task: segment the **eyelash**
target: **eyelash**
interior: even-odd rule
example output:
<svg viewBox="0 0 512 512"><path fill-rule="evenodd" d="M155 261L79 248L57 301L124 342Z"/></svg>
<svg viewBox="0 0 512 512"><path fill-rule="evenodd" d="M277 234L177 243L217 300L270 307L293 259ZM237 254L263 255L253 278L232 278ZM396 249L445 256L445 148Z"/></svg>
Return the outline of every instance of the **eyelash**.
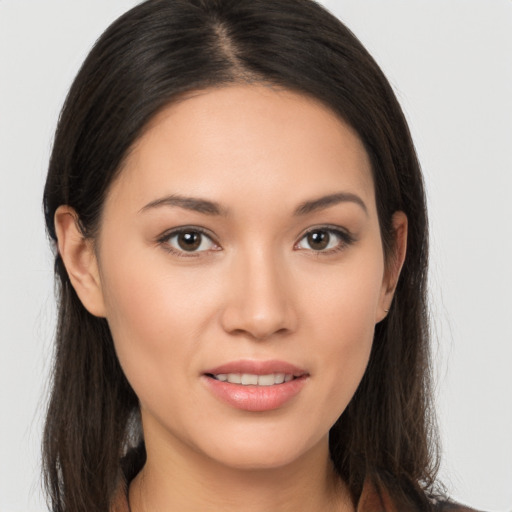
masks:
<svg viewBox="0 0 512 512"><path fill-rule="evenodd" d="M212 251L216 252L222 249L213 238L210 233L202 228L194 226L186 226L186 227L174 229L166 232L156 240L167 252L179 257L189 258L192 257L198 257L205 253ZM300 239L293 247L299 250L308 250L319 257L332 255L341 252L356 241L355 237L348 232L337 227L329 226L319 226L310 229L301 235ZM197 251L190 251L180 250L170 245L169 241L173 238L186 233L196 233L210 240L217 248L209 250ZM333 235L339 239L339 243L335 247L325 250L303 249L298 249L299 244L310 235L317 232L329 233L329 237Z"/></svg>
<svg viewBox="0 0 512 512"><path fill-rule="evenodd" d="M313 249L308 249L316 256L321 257L336 254L344 250L356 241L355 237L349 232L334 226L325 225L323 226L318 226L310 229L304 233L294 247L297 247L305 238L314 233L321 232L327 233L331 236L334 235L339 239L339 243L333 248L326 250L320 250L316 251Z"/></svg>
<svg viewBox="0 0 512 512"><path fill-rule="evenodd" d="M216 251L222 250L214 240L210 233L200 227L192 226L186 226L186 227L174 229L166 232L160 237L158 238L157 242L168 252L175 256L187 258L198 257L203 253L208 251L190 251L180 250L173 247L169 244L170 239L183 234L190 233L197 233L204 237L208 238L215 245L220 248L213 250Z"/></svg>

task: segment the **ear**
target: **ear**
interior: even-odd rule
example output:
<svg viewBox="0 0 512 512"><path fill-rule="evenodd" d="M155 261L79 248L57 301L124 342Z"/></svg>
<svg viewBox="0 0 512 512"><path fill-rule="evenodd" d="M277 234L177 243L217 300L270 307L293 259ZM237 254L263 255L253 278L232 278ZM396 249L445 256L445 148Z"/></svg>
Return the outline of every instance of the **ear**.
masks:
<svg viewBox="0 0 512 512"><path fill-rule="evenodd" d="M63 205L56 210L54 220L57 237L58 250L65 266L72 285L85 308L92 314L99 317L105 317L105 310L100 278L97 260L92 240L85 238L80 229L77 215L73 208Z"/></svg>
<svg viewBox="0 0 512 512"><path fill-rule="evenodd" d="M386 317L391 306L402 267L405 260L407 247L408 218L403 211L397 211L392 216L393 242L392 251L386 263L386 267L381 292L376 321L378 323Z"/></svg>

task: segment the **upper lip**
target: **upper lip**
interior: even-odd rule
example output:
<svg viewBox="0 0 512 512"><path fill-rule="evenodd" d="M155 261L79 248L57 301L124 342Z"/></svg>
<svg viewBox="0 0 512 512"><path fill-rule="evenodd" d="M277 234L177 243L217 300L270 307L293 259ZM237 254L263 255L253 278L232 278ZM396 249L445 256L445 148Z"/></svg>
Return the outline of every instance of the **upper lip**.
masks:
<svg viewBox="0 0 512 512"><path fill-rule="evenodd" d="M226 363L208 370L203 373L214 375L236 373L244 374L265 375L276 373L292 374L295 377L298 377L309 374L307 371L290 363L278 360L268 360L264 361L252 360L240 360Z"/></svg>

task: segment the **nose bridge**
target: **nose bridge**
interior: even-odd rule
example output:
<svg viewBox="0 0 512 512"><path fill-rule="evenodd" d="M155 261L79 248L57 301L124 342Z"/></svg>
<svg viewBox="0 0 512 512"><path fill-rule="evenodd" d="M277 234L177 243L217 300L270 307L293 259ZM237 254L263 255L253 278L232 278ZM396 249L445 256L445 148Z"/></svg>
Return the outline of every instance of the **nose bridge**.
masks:
<svg viewBox="0 0 512 512"><path fill-rule="evenodd" d="M265 339L276 333L290 331L295 328L295 318L293 304L293 298L287 285L287 271L286 264L282 256L271 248L259 246L241 249L234 259L230 276L230 298L224 312L223 317L224 328L230 332L244 332L257 339Z"/></svg>

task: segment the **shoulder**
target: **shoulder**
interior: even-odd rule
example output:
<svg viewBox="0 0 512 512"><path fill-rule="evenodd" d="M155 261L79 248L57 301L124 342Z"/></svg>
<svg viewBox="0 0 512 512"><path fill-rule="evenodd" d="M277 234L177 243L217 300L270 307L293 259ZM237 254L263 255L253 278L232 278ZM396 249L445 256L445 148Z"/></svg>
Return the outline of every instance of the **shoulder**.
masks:
<svg viewBox="0 0 512 512"><path fill-rule="evenodd" d="M382 485L376 484L369 479L366 479L360 499L358 503L357 512L403 512L404 510L411 511L414 509L415 511L444 512L480 512L474 509L445 498L440 499L432 497L426 499L422 505L418 504L414 506L410 503L407 505L397 503L392 497L388 489Z"/></svg>

